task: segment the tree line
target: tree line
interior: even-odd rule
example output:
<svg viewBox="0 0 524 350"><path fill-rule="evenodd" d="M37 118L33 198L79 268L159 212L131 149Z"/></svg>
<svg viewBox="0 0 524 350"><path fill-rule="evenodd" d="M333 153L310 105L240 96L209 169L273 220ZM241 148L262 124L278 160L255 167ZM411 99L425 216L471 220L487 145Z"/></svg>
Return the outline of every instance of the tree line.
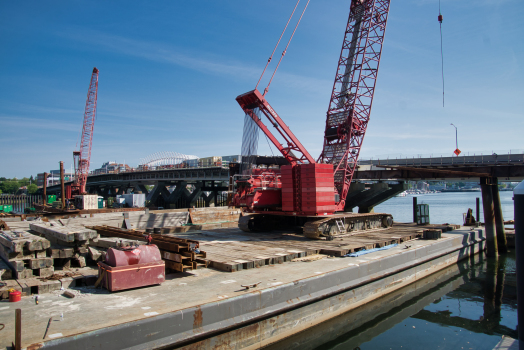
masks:
<svg viewBox="0 0 524 350"><path fill-rule="evenodd" d="M16 177L11 179L3 177L0 177L0 194L15 194L19 193L21 187L26 186L28 194L33 194L37 192L38 188L32 175L30 178L25 177L21 179L17 179Z"/></svg>

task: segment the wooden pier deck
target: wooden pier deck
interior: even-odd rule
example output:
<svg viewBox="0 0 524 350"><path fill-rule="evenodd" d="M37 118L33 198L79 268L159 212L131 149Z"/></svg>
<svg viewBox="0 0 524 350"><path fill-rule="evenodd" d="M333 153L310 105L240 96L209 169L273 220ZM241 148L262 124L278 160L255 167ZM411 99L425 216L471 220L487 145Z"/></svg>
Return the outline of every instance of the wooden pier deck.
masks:
<svg viewBox="0 0 524 350"><path fill-rule="evenodd" d="M397 243L398 244L412 240L421 236L424 229L437 228L447 231L452 230L452 226L438 226L434 225L424 226L418 226L414 224L403 224L397 223L393 227L386 229L367 230L357 234L348 234L337 236L333 241L319 240L311 240L299 234L284 231L263 233L246 233L237 228L231 228L171 234L179 238L189 238L200 242L200 250L205 251L208 267L223 271L232 272L269 265L273 265L291 261L295 259L320 254L338 257L357 251L378 248Z"/></svg>

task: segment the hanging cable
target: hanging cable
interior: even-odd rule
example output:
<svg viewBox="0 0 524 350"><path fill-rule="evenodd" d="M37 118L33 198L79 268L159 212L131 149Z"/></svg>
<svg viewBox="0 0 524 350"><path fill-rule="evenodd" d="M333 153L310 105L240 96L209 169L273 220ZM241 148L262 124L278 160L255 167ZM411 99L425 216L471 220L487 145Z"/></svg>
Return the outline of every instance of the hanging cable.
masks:
<svg viewBox="0 0 524 350"><path fill-rule="evenodd" d="M440 24L440 29L441 47L441 60L442 64L441 73L442 77L443 95L443 108L444 106L444 78L443 59L443 46L442 31L442 27L443 17L441 13L440 4L440 0L439 1L439 11L438 20Z"/></svg>
<svg viewBox="0 0 524 350"><path fill-rule="evenodd" d="M268 139L267 135L265 135L266 139L267 142L273 157L275 161L275 164L278 165L278 162L273 152L271 145L269 141L269 137Z"/></svg>
<svg viewBox="0 0 524 350"><path fill-rule="evenodd" d="M281 34L280 38L279 38L275 47L271 55L268 60L264 69L256 85L255 89L257 88L268 66L271 61L274 54L289 24L291 19L292 18L297 7L300 1L301 0L298 0L288 20L284 29Z"/></svg>
<svg viewBox="0 0 524 350"><path fill-rule="evenodd" d="M297 23L291 36L289 39L287 44L276 67L270 80L267 86L264 91L263 96L268 92L269 87L276 72L281 62L287 51L287 49L292 39L301 20L307 8L310 1L311 0L308 0Z"/></svg>

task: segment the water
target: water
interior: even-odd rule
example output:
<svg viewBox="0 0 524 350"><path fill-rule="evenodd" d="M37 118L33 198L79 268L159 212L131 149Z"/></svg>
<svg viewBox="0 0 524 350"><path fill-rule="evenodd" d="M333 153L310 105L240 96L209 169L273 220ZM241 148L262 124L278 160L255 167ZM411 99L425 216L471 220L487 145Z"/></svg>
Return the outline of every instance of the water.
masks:
<svg viewBox="0 0 524 350"><path fill-rule="evenodd" d="M503 335L517 338L517 304L515 260L514 251L498 260L478 255L451 266L421 280L347 313L311 328L268 347L268 349L334 349L388 350L393 349L409 350L414 349L493 349Z"/></svg>
<svg viewBox="0 0 524 350"><path fill-rule="evenodd" d="M419 195L409 195L405 197L394 197L375 207L375 212L389 213L393 215L394 220L398 222L413 222L413 197L416 196L418 204L429 204L430 220L431 224L441 224L445 223L456 224L463 224L463 213L466 213L468 208L472 208L474 216L476 213L476 197L480 198L480 213L481 221L484 221L483 216L481 192L448 192ZM514 220L513 199L513 191L500 191L500 197L504 220Z"/></svg>

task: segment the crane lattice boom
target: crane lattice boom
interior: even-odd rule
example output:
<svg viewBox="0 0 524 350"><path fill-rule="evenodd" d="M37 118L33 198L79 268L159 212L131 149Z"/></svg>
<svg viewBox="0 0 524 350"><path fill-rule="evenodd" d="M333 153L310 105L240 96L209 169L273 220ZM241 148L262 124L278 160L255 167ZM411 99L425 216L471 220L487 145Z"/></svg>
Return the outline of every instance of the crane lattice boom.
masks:
<svg viewBox="0 0 524 350"><path fill-rule="evenodd" d="M337 210L343 210L348 191L356 166L362 144L369 120L383 43L389 9L390 0L352 0L350 12L330 101L326 122L323 150L317 162L333 164L335 185L340 198L337 204Z"/></svg>
<svg viewBox="0 0 524 350"><path fill-rule="evenodd" d="M85 193L88 173L89 173L91 151L95 118L96 116L98 82L99 70L95 67L93 70L86 101L81 139L79 151L74 151L75 177L75 184L78 188L79 194Z"/></svg>

